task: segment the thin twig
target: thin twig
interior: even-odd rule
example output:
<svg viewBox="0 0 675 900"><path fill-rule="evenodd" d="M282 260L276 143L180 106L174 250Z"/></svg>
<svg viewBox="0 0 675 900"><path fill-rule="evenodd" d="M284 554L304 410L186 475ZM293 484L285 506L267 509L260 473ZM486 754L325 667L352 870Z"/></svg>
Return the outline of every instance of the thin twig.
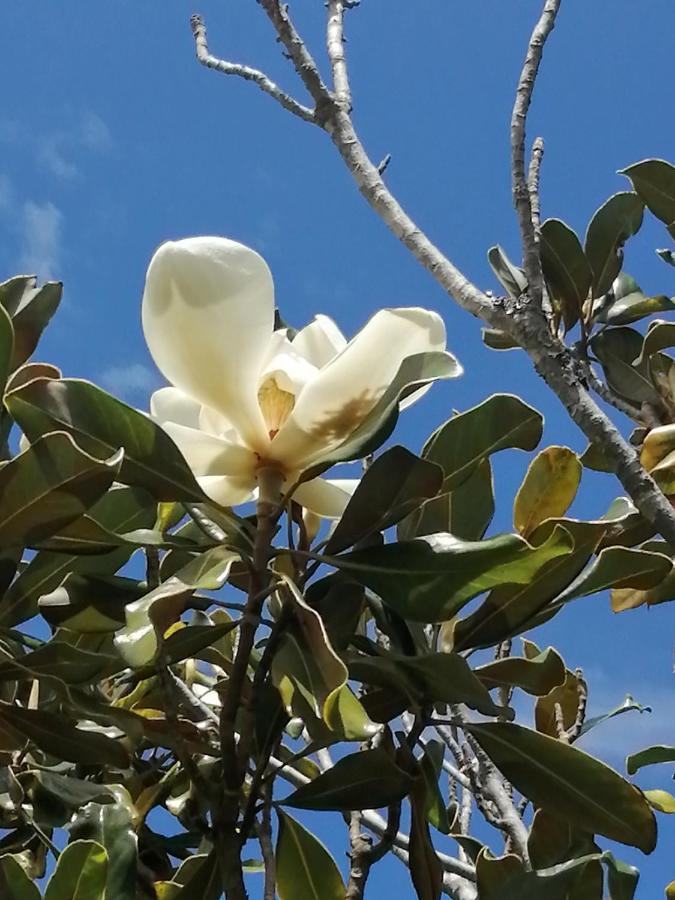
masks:
<svg viewBox="0 0 675 900"><path fill-rule="evenodd" d="M256 830L263 860L265 873L264 877L263 900L276 900L276 862L272 836L271 814L273 783L273 779L270 779L263 788L261 800L263 804L260 821L257 825Z"/></svg>
<svg viewBox="0 0 675 900"><path fill-rule="evenodd" d="M531 215L534 232L535 240L539 244L541 212L540 187L540 177L541 165L544 153L544 142L542 137L537 137L533 143L531 154L530 164L528 172L528 190L530 198Z"/></svg>
<svg viewBox="0 0 675 900"><path fill-rule="evenodd" d="M327 21L326 30L328 58L330 62L333 80L333 90L335 101L348 111L351 111L352 101L344 45L345 41L343 28L344 8L343 0L328 0L327 7Z"/></svg>
<svg viewBox="0 0 675 900"><path fill-rule="evenodd" d="M282 89L263 72L248 66L227 61L211 55L208 48L206 28L202 17L198 15L193 15L190 20L191 27L195 43L196 56L200 63L206 67L220 72L227 75L233 75L256 84L260 89L278 102L283 108L307 122L314 123L314 115L312 110L297 101Z"/></svg>
<svg viewBox="0 0 675 900"><path fill-rule="evenodd" d="M523 250L523 263L528 282L528 290L531 301L541 308L543 293L543 278L537 238L533 217L530 192L525 169L525 147L527 115L545 43L553 28L560 5L560 0L547 0L542 13L531 35L526 56L517 87L511 122L511 169L513 198L517 214Z"/></svg>
<svg viewBox="0 0 675 900"><path fill-rule="evenodd" d="M353 811L350 816L349 826L350 858L350 871L345 900L363 900L367 881L372 861L371 853L372 843L372 838L361 830L361 812Z"/></svg>

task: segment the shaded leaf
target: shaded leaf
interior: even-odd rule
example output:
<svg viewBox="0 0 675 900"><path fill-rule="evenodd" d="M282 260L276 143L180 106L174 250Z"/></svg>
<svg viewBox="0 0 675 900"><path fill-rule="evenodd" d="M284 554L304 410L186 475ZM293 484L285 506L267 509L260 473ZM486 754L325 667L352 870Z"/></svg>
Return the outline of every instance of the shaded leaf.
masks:
<svg viewBox="0 0 675 900"><path fill-rule="evenodd" d="M104 458L124 447L124 457L119 480L148 489L157 500L203 501L205 497L179 450L165 431L148 417L123 403L89 382L75 379L36 379L6 397L6 402L12 415L31 441L47 431L64 430L70 433L85 451Z"/></svg>
<svg viewBox="0 0 675 900"><path fill-rule="evenodd" d="M77 840L95 841L104 847L107 854L108 862L105 885L105 900L129 900L135 896L137 868L137 839L132 824L131 809L121 801L113 804L90 803L81 809L70 825L71 838Z"/></svg>
<svg viewBox="0 0 675 900"><path fill-rule="evenodd" d="M526 290L528 285L526 276L524 270L512 264L501 247L497 245L490 248L487 255L488 261L498 280L510 296L516 299L520 297Z"/></svg>
<svg viewBox="0 0 675 900"><path fill-rule="evenodd" d="M427 740L424 746L424 752L419 761L420 772L424 781L425 791L424 810L427 821L443 834L447 834L451 831L446 804L440 789L439 782L444 754L444 745L438 740Z"/></svg>
<svg viewBox="0 0 675 900"><path fill-rule="evenodd" d="M541 226L540 241L541 263L551 296L560 306L566 331L571 329L580 316L591 285L592 272L578 237L572 229L559 219L548 219Z"/></svg>
<svg viewBox="0 0 675 900"><path fill-rule="evenodd" d="M571 540L565 529L555 529L547 541L535 548L516 535L505 535L478 542L465 542L447 534L432 535L413 541L393 543L336 557L326 557L326 562L348 572L357 580L377 593L388 606L405 618L421 622L435 622L447 620L457 613L469 599L498 584L524 584L549 560L568 554L571 549Z"/></svg>
<svg viewBox="0 0 675 900"><path fill-rule="evenodd" d="M653 814L640 791L598 760L565 743L514 724L498 722L486 724L465 726L510 782L536 805L554 810L556 815L586 830L638 848L648 854L654 849L656 841L656 825Z"/></svg>
<svg viewBox="0 0 675 900"><path fill-rule="evenodd" d="M593 728L619 715L629 712L636 711L640 713L652 713L651 707L642 705L638 703L628 694L623 703L606 713L598 716L587 718L584 723L579 733L581 735L585 734Z"/></svg>
<svg viewBox="0 0 675 900"><path fill-rule="evenodd" d="M563 516L576 496L582 473L582 465L574 452L566 447L551 446L540 452L530 464L523 482L517 492L514 504L514 522L518 531L526 537L530 535L538 525L546 519Z"/></svg>
<svg viewBox="0 0 675 900"><path fill-rule="evenodd" d="M574 724L577 716L580 700L580 692L584 689L580 675L567 669L565 679L561 685L555 687L546 695L537 699L535 706L535 725L538 731L552 737L558 737L558 716L560 720L560 726L566 730Z"/></svg>
<svg viewBox="0 0 675 900"><path fill-rule="evenodd" d="M7 900L40 900L40 892L14 854L3 854L0 858L0 888L1 896Z"/></svg>
<svg viewBox="0 0 675 900"><path fill-rule="evenodd" d="M60 586L40 597L38 603L40 614L52 627L61 627L80 634L110 633L120 628L125 620L125 606L139 599L146 590L144 583L118 576L101 577L80 575L71 572Z"/></svg>
<svg viewBox="0 0 675 900"><path fill-rule="evenodd" d="M469 477L482 460L503 449L515 448L525 450L533 450L541 439L543 420L541 414L517 397L509 394L496 394L475 407L451 418L432 434L421 452L424 458L441 466L445 475L444 490L451 491Z"/></svg>
<svg viewBox="0 0 675 900"><path fill-rule="evenodd" d="M528 871L517 856L510 854L496 859L484 848L478 857L476 865L477 878L480 900L564 900L572 900L579 897L599 898L598 890L602 891L602 874L599 863L600 855L594 854L571 860L546 871ZM589 893L575 893L587 877L590 869L593 876L591 883L594 889Z"/></svg>
<svg viewBox="0 0 675 900"><path fill-rule="evenodd" d="M382 749L362 751L342 757L335 764L312 781L302 786L282 801L283 805L301 809L345 811L386 807L405 798L412 786L412 779L405 771L398 767L386 751Z"/></svg>
<svg viewBox="0 0 675 900"><path fill-rule="evenodd" d="M620 612L638 607L643 605L652 606L675 599L675 570L673 570L655 587L645 590L640 590L632 588L616 589L611 591L611 604L614 612Z"/></svg>
<svg viewBox="0 0 675 900"><path fill-rule="evenodd" d="M658 394L652 382L647 361L637 366L632 363L640 356L642 345L642 336L636 330L625 327L617 327L602 331L591 338L591 347L601 364L608 384L619 395L638 404L646 401L658 405L660 401Z"/></svg>
<svg viewBox="0 0 675 900"><path fill-rule="evenodd" d="M103 900L106 895L106 881L108 865L108 856L104 847L95 841L78 840L69 844L60 855L55 869L49 881L45 894L45 900Z"/></svg>
<svg viewBox="0 0 675 900"><path fill-rule="evenodd" d="M419 778L415 781L410 797L411 816L409 853L409 868L412 882L419 900L439 900L443 883L443 869L433 846L426 816L427 796L423 779Z"/></svg>
<svg viewBox="0 0 675 900"><path fill-rule="evenodd" d="M675 763L675 747L663 745L655 745L637 752L627 757L626 763L626 767L628 774L633 775L640 769L647 766L664 763Z"/></svg>
<svg viewBox="0 0 675 900"><path fill-rule="evenodd" d="M374 532L382 531L394 524L422 503L425 499L435 496L440 489L443 479L443 473L437 465L419 458L401 446L395 446L376 458L364 475L350 500L325 549L326 553L337 553L356 543Z"/></svg>
<svg viewBox="0 0 675 900"><path fill-rule="evenodd" d="M0 490L3 500L0 516L0 544L7 546L17 545L24 546L56 532L78 517L104 495L118 473L122 455L120 451L105 461L98 460L81 451L68 434L56 432L37 439L30 447L0 468Z"/></svg>
<svg viewBox="0 0 675 900"><path fill-rule="evenodd" d="M585 571L556 598L557 603L566 602L610 588L633 589L643 590L658 585L672 571L672 561L665 555L642 550L618 546L604 548Z"/></svg>
<svg viewBox="0 0 675 900"><path fill-rule="evenodd" d="M1 703L0 708L0 724L6 723L26 738L36 744L43 752L72 762L90 764L107 764L122 768L128 765L128 753L120 742L100 734L72 726L64 716L43 710L25 709L18 706Z"/></svg>
<svg viewBox="0 0 675 900"><path fill-rule="evenodd" d="M565 669L564 662L554 648L550 647L544 651L530 658L508 657L480 666L474 670L476 675L488 689L504 686L517 687L533 695L541 696L550 692L553 688L562 684L565 679Z"/></svg>
<svg viewBox="0 0 675 900"><path fill-rule="evenodd" d="M200 652L207 647L211 646L239 625L239 620L210 625L189 625L174 632L164 641L163 650L167 664L173 664L188 658L198 657Z"/></svg>
<svg viewBox="0 0 675 900"><path fill-rule="evenodd" d="M634 192L621 192L612 196L596 211L588 227L585 240L585 253L593 273L592 286L592 297L599 297L608 291L621 268L623 253L622 248L628 238L637 233L642 223L644 206L642 200Z"/></svg>
<svg viewBox="0 0 675 900"><path fill-rule="evenodd" d="M26 279L20 297L18 291L13 291L11 299L6 292L0 292L0 302L11 316L15 335L12 369L16 369L30 357L35 349L42 333L59 306L62 294L62 284L58 282L48 282L38 288L34 278ZM11 280L18 289L21 276Z"/></svg>
<svg viewBox="0 0 675 900"><path fill-rule="evenodd" d="M639 356L633 362L633 366L640 367L651 356L660 351L671 348L675 346L675 322L671 322L663 320L656 320L651 322L645 335Z"/></svg>
<svg viewBox="0 0 675 900"><path fill-rule="evenodd" d="M652 314L675 309L675 302L665 295L648 296L643 293L633 278L622 272L614 281L611 290L614 299L603 306L598 315L594 317L597 322L615 326L630 324Z"/></svg>
<svg viewBox="0 0 675 900"><path fill-rule="evenodd" d="M9 315L1 305L0 307L0 396L4 395L5 389L11 370L14 345L14 332L11 319Z"/></svg>
<svg viewBox="0 0 675 900"><path fill-rule="evenodd" d="M675 237L675 168L664 160L656 159L646 159L619 171L630 179L636 192L654 215L667 225L671 235Z"/></svg>
<svg viewBox="0 0 675 900"><path fill-rule="evenodd" d="M105 669L113 673L117 667L117 660L113 657L83 650L57 639L53 639L39 648L14 660L0 659L0 681L12 679L17 681L35 678L54 678L69 684L82 684L97 680Z"/></svg>
<svg viewBox="0 0 675 900"><path fill-rule="evenodd" d="M279 819L279 830L276 851L277 879L277 888L280 900L344 900L346 893L344 884L336 863L324 845L302 825L283 811L277 808Z"/></svg>

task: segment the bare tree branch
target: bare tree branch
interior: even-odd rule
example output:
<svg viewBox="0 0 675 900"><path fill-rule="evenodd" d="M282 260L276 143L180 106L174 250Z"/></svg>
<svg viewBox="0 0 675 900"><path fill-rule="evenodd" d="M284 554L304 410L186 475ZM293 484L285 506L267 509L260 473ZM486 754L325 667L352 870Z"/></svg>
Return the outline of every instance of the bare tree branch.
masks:
<svg viewBox="0 0 675 900"><path fill-rule="evenodd" d="M327 7L328 14L326 31L327 39L327 51L331 67L333 79L333 89L335 101L349 112L351 110L352 100L344 47L345 40L343 30L344 6L343 0L328 0Z"/></svg>
<svg viewBox="0 0 675 900"><path fill-rule="evenodd" d="M361 812L353 811L350 816L349 829L350 853L350 871L345 900L363 900L368 876L371 865L371 857L372 839L361 830Z"/></svg>
<svg viewBox="0 0 675 900"><path fill-rule="evenodd" d="M263 72L243 64L230 62L211 55L208 48L206 28L201 16L193 15L190 21L195 44L197 58L201 64L208 68L213 69L227 75L233 75L254 83L264 92L277 101L283 108L309 123L314 123L314 114L312 110L297 101L282 89Z"/></svg>
<svg viewBox="0 0 675 900"><path fill-rule="evenodd" d="M528 282L528 290L531 301L541 307L543 292L543 280L536 231L533 219L530 191L525 169L526 120L545 42L553 29L561 0L547 0L543 12L532 33L523 67L517 87L511 122L511 168L513 197L518 219L523 250L523 263Z"/></svg>
<svg viewBox="0 0 675 900"><path fill-rule="evenodd" d="M544 143L543 138L537 137L533 143L530 164L528 172L528 191L530 199L531 215L535 239L537 243L539 242L541 205L540 198L540 174L544 151Z"/></svg>

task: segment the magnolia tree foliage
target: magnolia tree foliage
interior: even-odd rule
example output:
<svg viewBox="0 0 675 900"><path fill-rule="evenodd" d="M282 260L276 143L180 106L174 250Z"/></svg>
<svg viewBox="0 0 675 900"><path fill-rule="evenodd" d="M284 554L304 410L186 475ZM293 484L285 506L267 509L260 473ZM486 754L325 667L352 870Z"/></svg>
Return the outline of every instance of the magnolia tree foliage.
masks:
<svg viewBox="0 0 675 900"><path fill-rule="evenodd" d="M640 791L641 768L675 761L675 747L649 747L626 760L626 777L574 746L579 737L611 717L643 709L631 701L592 719L585 716L590 687L573 661L538 643L535 627L607 588L616 612L668 601L675 595L672 548L625 495L587 522L567 514L588 469L615 470L600 441L579 457L565 446L541 447L542 416L517 397L498 393L436 425L418 455L394 442L398 414L439 380L461 374L438 314L420 309L382 310L350 341L323 315L297 332L275 312L272 278L262 257L230 239L196 238L162 245L150 263L141 313L147 344L168 384L148 399L148 413L131 408L91 383L63 376L36 353L39 337L59 305L62 286L19 275L0 285L0 386L3 390L0 528L0 893L13 900L242 898L352 900L369 895L369 872L392 853L405 864L407 897L630 900L640 873L607 850L607 840L658 853L656 813L673 813L675 800L667 791ZM651 159L625 169L632 188L610 198L593 217L583 242L558 218L541 223L538 243L549 329L571 345L604 397L635 420L632 442L666 498L675 496L675 327L652 316L674 307L668 295L648 297L622 268L621 246L639 230L646 209L674 230L675 168ZM513 530L495 535L492 456L528 453L530 466L513 500ZM487 256L506 293L501 304L526 302L529 275L495 246ZM321 812L332 835L342 835L345 853L334 858L310 826L306 810ZM490 328L484 338L496 350L518 345L507 331ZM672 251L656 251L672 266Z"/></svg>

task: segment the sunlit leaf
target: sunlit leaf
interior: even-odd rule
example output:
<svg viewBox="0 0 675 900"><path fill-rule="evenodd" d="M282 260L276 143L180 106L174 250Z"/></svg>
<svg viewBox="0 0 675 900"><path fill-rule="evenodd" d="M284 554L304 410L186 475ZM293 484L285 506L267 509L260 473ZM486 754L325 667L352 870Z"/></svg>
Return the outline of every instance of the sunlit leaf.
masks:
<svg viewBox="0 0 675 900"><path fill-rule="evenodd" d="M566 447L551 446L540 452L529 466L524 480L517 493L514 504L514 522L517 530L527 538L544 519L563 516L576 496L582 473L582 465L574 452Z"/></svg>
<svg viewBox="0 0 675 900"><path fill-rule="evenodd" d="M560 305L566 330L571 329L580 316L583 305L587 298L592 278L591 269L580 242L575 232L559 219L548 219L541 225L540 242L541 261L543 270L551 295Z"/></svg>
<svg viewBox="0 0 675 900"><path fill-rule="evenodd" d="M3 854L0 858L0 886L1 896L10 900L40 900L40 892L14 854Z"/></svg>
<svg viewBox="0 0 675 900"><path fill-rule="evenodd" d="M504 251L500 246L497 245L490 248L487 255L489 263L498 280L510 296L516 299L520 297L526 290L528 285L526 276L524 270L511 263Z"/></svg>
<svg viewBox="0 0 675 900"><path fill-rule="evenodd" d="M667 791L658 789L652 789L644 792L646 798L652 808L662 813L669 814L675 814L675 797Z"/></svg>
<svg viewBox="0 0 675 900"><path fill-rule="evenodd" d="M279 830L276 850L277 890L281 900L345 900L346 890L336 863L324 845L302 825L282 810L277 809L279 820Z"/></svg>
<svg viewBox="0 0 675 900"><path fill-rule="evenodd" d="M629 756L626 761L626 767L628 774L633 775L640 769L647 766L664 763L675 763L675 746L656 745L644 749Z"/></svg>
<svg viewBox="0 0 675 900"><path fill-rule="evenodd" d="M550 647L532 658L510 656L475 668L475 674L488 689L505 686L517 687L531 694L540 696L548 693L555 687L562 684L565 679L565 669L564 662L554 648Z"/></svg>
<svg viewBox="0 0 675 900"><path fill-rule="evenodd" d="M585 253L593 273L592 288L592 297L598 297L606 293L620 270L623 256L623 246L628 239L638 231L642 223L644 206L643 201L634 192L620 192L609 198L595 213L588 227L585 240Z"/></svg>
<svg viewBox="0 0 675 900"><path fill-rule="evenodd" d="M135 895L137 867L137 838L132 825L131 809L123 803L101 804L92 802L83 807L70 825L71 838L75 840L95 841L104 847L108 858L104 895L106 900L127 900Z"/></svg>
<svg viewBox="0 0 675 900"><path fill-rule="evenodd" d="M672 561L665 555L642 550L617 546L603 549L588 568L566 589L556 599L557 604L563 602L597 593L608 588L643 590L659 585L672 569Z"/></svg>
<svg viewBox="0 0 675 900"><path fill-rule="evenodd" d="M76 840L68 845L60 855L55 869L49 881L45 894L45 900L103 900L106 896L106 880L109 860L105 848L97 842L88 840Z"/></svg>
<svg viewBox="0 0 675 900"><path fill-rule="evenodd" d="M638 703L628 694L623 703L606 713L586 719L582 727L579 732L580 736L586 733L595 727L617 716L630 712L636 711L640 713L652 713L652 708Z"/></svg>

